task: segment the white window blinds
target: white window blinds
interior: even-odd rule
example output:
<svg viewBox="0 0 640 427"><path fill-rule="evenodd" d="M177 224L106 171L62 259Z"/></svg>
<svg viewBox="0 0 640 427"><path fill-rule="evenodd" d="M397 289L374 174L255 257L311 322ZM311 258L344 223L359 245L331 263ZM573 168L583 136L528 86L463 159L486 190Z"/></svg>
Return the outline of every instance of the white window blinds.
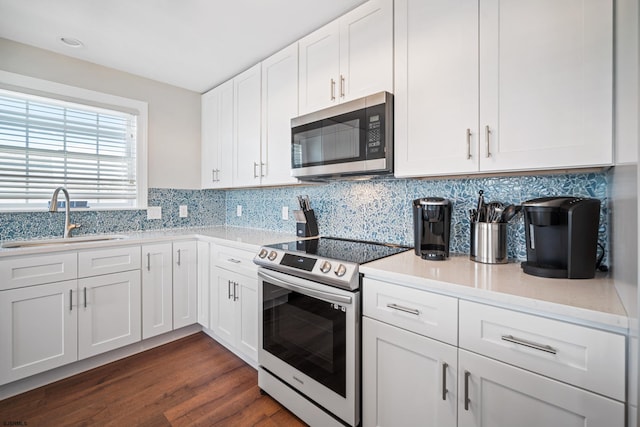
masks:
<svg viewBox="0 0 640 427"><path fill-rule="evenodd" d="M136 171L136 116L132 114L8 91L0 90L0 208L11 209L46 207L55 188L61 186L68 188L72 201L87 202L89 207L135 207L137 198ZM74 203L79 207L83 203Z"/></svg>

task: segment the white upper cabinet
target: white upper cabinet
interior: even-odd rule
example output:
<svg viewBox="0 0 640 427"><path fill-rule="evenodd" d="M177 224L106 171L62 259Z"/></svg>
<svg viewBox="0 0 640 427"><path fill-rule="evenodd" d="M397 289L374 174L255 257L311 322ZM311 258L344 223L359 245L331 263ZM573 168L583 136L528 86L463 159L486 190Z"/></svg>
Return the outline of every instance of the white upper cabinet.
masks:
<svg viewBox="0 0 640 427"><path fill-rule="evenodd" d="M478 0L464 0L453 2L434 0L395 0L395 65L396 69L395 94L395 176L412 176L475 172L478 168L477 136L478 120Z"/></svg>
<svg viewBox="0 0 640 427"><path fill-rule="evenodd" d="M232 185L235 187L252 186L260 184L261 164L260 150L261 146L261 65L257 64L233 79L234 95L233 103L234 107L233 128L233 174Z"/></svg>
<svg viewBox="0 0 640 427"><path fill-rule="evenodd" d="M381 91L393 92L393 0L371 0L307 36L299 41L300 64L299 69L299 104L300 114L304 114L339 103Z"/></svg>
<svg viewBox="0 0 640 427"><path fill-rule="evenodd" d="M262 62L262 138L261 161L261 184L266 185L289 184L296 183L297 179L291 176L291 119L298 115L298 45L295 43Z"/></svg>
<svg viewBox="0 0 640 427"><path fill-rule="evenodd" d="M395 133L396 176L416 176L494 171L536 170L607 165L612 163L612 41L613 29L611 0L570 0L562 2L551 0L493 0L446 2L431 0L396 0L395 61L396 66Z"/></svg>
<svg viewBox="0 0 640 427"><path fill-rule="evenodd" d="M202 188L223 188L231 186L232 178L231 163L233 140L233 81L230 80L202 95L201 142L201 182Z"/></svg>

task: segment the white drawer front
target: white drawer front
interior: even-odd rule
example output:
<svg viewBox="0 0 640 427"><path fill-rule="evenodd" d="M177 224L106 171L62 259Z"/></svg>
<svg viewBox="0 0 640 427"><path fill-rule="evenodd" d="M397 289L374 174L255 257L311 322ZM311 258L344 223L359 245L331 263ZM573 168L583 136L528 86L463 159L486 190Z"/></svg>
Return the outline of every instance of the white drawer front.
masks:
<svg viewBox="0 0 640 427"><path fill-rule="evenodd" d="M257 252L258 248L254 252L244 250L221 245L215 245L215 263L217 266L248 275L253 276L257 273L257 265L253 263L253 258Z"/></svg>
<svg viewBox="0 0 640 427"><path fill-rule="evenodd" d="M623 401L625 397L625 336L509 310L466 301L460 301L460 347L599 393Z"/></svg>
<svg viewBox="0 0 640 427"><path fill-rule="evenodd" d="M141 263L141 250L139 246L130 246L128 247L122 247L96 250L79 252L79 259L78 274L80 278L120 272L137 269L140 269Z"/></svg>
<svg viewBox="0 0 640 427"><path fill-rule="evenodd" d="M454 298L383 282L365 277L363 281L363 309L364 315L401 328L457 346L458 312L458 300Z"/></svg>
<svg viewBox="0 0 640 427"><path fill-rule="evenodd" d="M74 279L77 277L77 266L78 262L76 252L70 253L59 253L44 255L38 255L22 257L11 257L5 258L0 261L0 290L12 289L27 286L49 283Z"/></svg>

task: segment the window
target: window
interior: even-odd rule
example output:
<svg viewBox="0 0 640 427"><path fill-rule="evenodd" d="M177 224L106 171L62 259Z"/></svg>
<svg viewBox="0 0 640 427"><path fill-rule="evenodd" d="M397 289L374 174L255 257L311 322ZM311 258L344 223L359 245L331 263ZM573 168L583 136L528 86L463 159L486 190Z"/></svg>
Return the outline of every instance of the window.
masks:
<svg viewBox="0 0 640 427"><path fill-rule="evenodd" d="M46 208L56 187L66 186L72 200L71 207L84 207L97 208L144 208L146 204L146 179L139 179L147 162L140 162L139 155L146 155L145 149L140 150L139 114L130 108L122 107L122 111L47 97L0 89L0 210L30 210ZM88 100L99 105L99 100Z"/></svg>

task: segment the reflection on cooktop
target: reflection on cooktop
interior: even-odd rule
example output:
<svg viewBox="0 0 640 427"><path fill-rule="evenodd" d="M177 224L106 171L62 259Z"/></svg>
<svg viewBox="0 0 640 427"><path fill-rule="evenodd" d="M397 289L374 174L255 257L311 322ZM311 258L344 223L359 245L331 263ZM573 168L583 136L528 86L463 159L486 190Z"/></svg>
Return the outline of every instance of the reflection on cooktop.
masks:
<svg viewBox="0 0 640 427"><path fill-rule="evenodd" d="M315 255L322 258L327 258L361 264L379 259L409 250L411 248L403 246L371 242L328 237L320 237L315 239L301 240L270 245L268 246L294 253L304 253L308 255Z"/></svg>

